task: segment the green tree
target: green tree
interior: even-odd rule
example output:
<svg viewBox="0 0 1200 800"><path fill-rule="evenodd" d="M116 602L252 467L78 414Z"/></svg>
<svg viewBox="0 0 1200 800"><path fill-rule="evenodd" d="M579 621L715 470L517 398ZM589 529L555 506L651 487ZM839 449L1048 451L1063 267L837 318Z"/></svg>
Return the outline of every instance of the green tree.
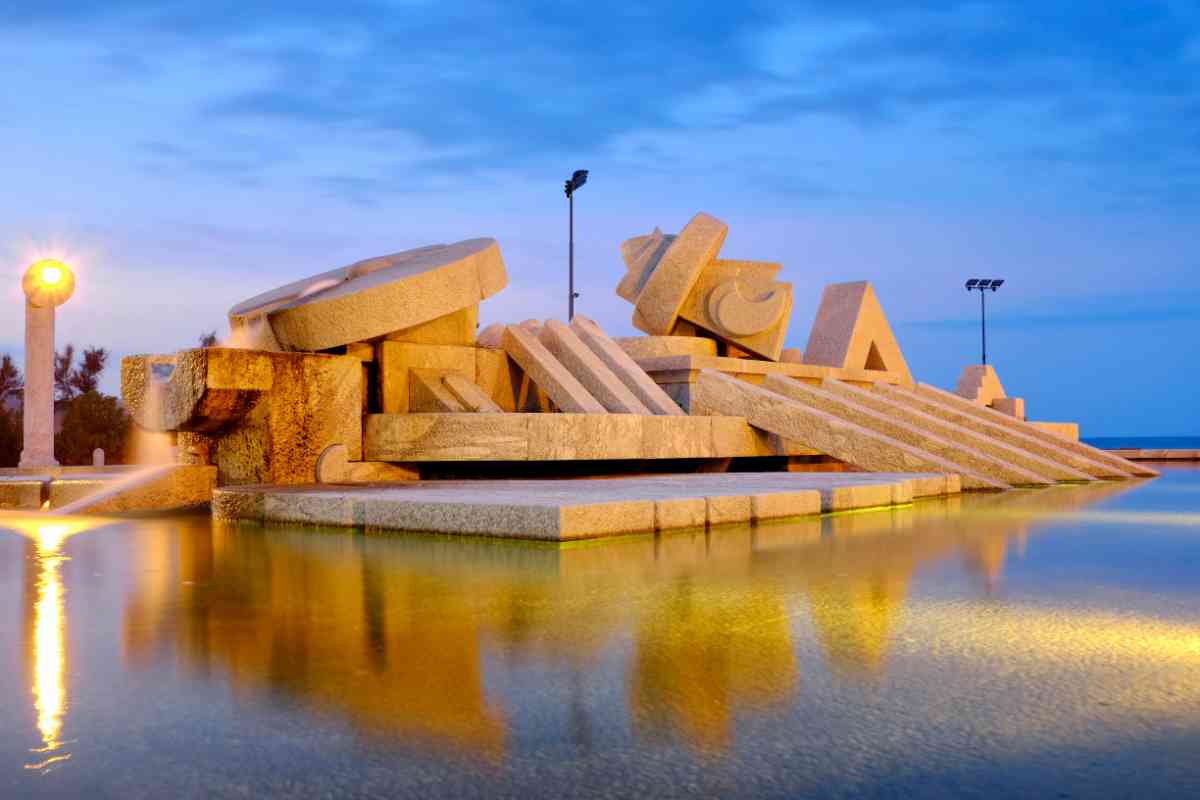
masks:
<svg viewBox="0 0 1200 800"><path fill-rule="evenodd" d="M216 330L202 333L199 339L199 344L201 348L209 348L216 347L219 343Z"/></svg>
<svg viewBox="0 0 1200 800"><path fill-rule="evenodd" d="M84 350L82 362L78 368L72 370L69 380L71 386L79 395L97 391L99 375L104 370L108 356L107 349L91 347Z"/></svg>
<svg viewBox="0 0 1200 800"><path fill-rule="evenodd" d="M104 395L94 391L89 391L73 398L66 404L62 429L55 437L55 454L63 465L91 465L94 448L102 448L106 454L106 463L120 463L124 454L126 440L130 425L130 419L115 397Z"/></svg>
<svg viewBox="0 0 1200 800"><path fill-rule="evenodd" d="M71 400L75 395L75 390L71 383L75 350L73 344L67 343L62 352L55 354L54 382L58 400Z"/></svg>
<svg viewBox="0 0 1200 800"><path fill-rule="evenodd" d="M0 409L4 408L10 397L14 397L23 390L23 381L21 372L14 363L10 355L4 354L0 360Z"/></svg>
<svg viewBox="0 0 1200 800"><path fill-rule="evenodd" d="M22 416L20 411L9 411L0 405L0 467L16 467L19 462L23 436L22 429Z"/></svg>

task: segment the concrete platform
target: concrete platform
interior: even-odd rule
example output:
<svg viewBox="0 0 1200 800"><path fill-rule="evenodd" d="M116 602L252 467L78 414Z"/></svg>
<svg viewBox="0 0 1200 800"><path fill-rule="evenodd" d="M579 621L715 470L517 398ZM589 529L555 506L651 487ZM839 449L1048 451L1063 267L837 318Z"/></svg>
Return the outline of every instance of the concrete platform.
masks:
<svg viewBox="0 0 1200 800"><path fill-rule="evenodd" d="M961 485L957 475L869 473L772 473L681 474L608 479L477 481L423 481L400 484L349 486L241 486L216 489L211 508L216 519L276 523L359 527L367 529L419 531L561 541L684 528L908 504L916 497L958 493Z"/></svg>
<svg viewBox="0 0 1200 800"><path fill-rule="evenodd" d="M72 512L96 514L178 510L203 506L209 502L216 480L216 467L174 464L157 467L133 466L80 467L59 467L43 469L0 469L0 509L25 510L53 510L66 509Z"/></svg>

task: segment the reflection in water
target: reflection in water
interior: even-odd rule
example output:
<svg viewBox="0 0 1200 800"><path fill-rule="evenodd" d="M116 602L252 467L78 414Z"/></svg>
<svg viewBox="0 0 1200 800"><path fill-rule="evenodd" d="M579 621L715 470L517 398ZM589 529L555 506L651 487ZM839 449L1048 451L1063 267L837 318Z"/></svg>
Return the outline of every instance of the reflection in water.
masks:
<svg viewBox="0 0 1200 800"><path fill-rule="evenodd" d="M65 640L66 620L61 566L69 559L62 551L66 540L77 533L97 526L96 522L79 519L56 519L9 516L0 516L0 526L16 531L31 540L34 548L33 558L25 563L36 567L36 577L27 571L25 580L32 590L25 595L32 598L31 609L26 616L31 622L31 634L28 639L31 667L31 691L38 729L42 742L41 746L30 750L35 756L34 762L26 765L27 770L45 770L71 757L65 750L61 735L68 702L65 677L67 660Z"/></svg>

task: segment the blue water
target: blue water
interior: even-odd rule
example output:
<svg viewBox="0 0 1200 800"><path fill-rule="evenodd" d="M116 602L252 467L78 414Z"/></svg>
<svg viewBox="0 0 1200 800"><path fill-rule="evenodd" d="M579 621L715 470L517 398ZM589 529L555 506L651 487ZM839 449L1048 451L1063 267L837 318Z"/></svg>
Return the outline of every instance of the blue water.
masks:
<svg viewBox="0 0 1200 800"><path fill-rule="evenodd" d="M1200 436L1157 436L1155 437L1082 437L1083 442L1102 449L1200 449Z"/></svg>

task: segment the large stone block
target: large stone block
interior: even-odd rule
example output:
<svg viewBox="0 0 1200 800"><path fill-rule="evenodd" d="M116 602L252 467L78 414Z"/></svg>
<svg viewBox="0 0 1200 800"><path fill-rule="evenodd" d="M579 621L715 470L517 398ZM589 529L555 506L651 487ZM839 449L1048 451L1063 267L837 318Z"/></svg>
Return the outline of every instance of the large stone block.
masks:
<svg viewBox="0 0 1200 800"><path fill-rule="evenodd" d="M451 245L437 245L369 259L264 293L234 307L228 316L235 338L291 350L317 351L379 338L398 331L412 329L471 307L503 288L508 278L495 239L471 239Z"/></svg>
<svg viewBox="0 0 1200 800"><path fill-rule="evenodd" d="M363 440L365 460L397 462L432 461L527 461L529 450L529 420L532 415L520 414L374 414L367 417Z"/></svg>
<svg viewBox="0 0 1200 800"><path fill-rule="evenodd" d="M636 414L649 415L650 411L606 364L570 327L558 320L547 319L538 339L607 411L617 414Z"/></svg>
<svg viewBox="0 0 1200 800"><path fill-rule="evenodd" d="M658 335L671 334L682 307L701 273L717 255L727 234L727 225L711 216L702 212L695 215L678 235L668 240L658 231L646 237L638 237L625 243L623 252L632 253L636 250L636 256L625 258L630 273L621 283L628 295L636 287L635 317L647 333Z"/></svg>
<svg viewBox="0 0 1200 800"><path fill-rule="evenodd" d="M962 397L985 406L990 405L996 398L1005 398L1006 394L993 365L980 364L966 366L960 375L954 392Z"/></svg>
<svg viewBox="0 0 1200 800"><path fill-rule="evenodd" d="M502 342L505 351L548 396L561 411L572 413L589 413L604 414L606 410L571 373L538 339L536 334L521 326L508 326L504 332Z"/></svg>
<svg viewBox="0 0 1200 800"><path fill-rule="evenodd" d="M642 422L645 415L557 413L559 414L528 414L528 460L612 460L637 459L642 457Z"/></svg>
<svg viewBox="0 0 1200 800"><path fill-rule="evenodd" d="M779 263L714 259L701 273L679 313L680 318L691 322L700 328L722 338L727 354L753 355L770 360L778 360L787 332L792 305L792 287L790 283L776 282L775 277L781 267Z"/></svg>
<svg viewBox="0 0 1200 800"><path fill-rule="evenodd" d="M191 509L207 505L216 486L217 468L212 466L171 465L145 471L143 480L123 480L110 478L92 481L64 476L49 484L49 499L52 510L68 507L70 513L91 514L111 514L150 511L165 511Z"/></svg>
<svg viewBox="0 0 1200 800"><path fill-rule="evenodd" d="M853 282L829 285L825 287L804 355L804 361L808 364L898 373L906 385L912 385L911 373L869 282Z"/></svg>
<svg viewBox="0 0 1200 800"><path fill-rule="evenodd" d="M478 319L479 305L475 304L416 326L386 334L386 340L421 344L474 346Z"/></svg>
<svg viewBox="0 0 1200 800"><path fill-rule="evenodd" d="M179 351L175 356L142 355L125 357L122 361L122 395L125 406L135 423L148 431L190 431L203 432L217 430L244 417L263 394L273 389L274 363L269 353L223 348L202 348Z"/></svg>
<svg viewBox="0 0 1200 800"><path fill-rule="evenodd" d="M410 399L409 373L412 369L435 370L443 372L456 372L473 381L475 377L477 356L475 347L419 344L401 342L383 341L377 345L377 359L379 370L380 407L385 414L408 412Z"/></svg>
<svg viewBox="0 0 1200 800"><path fill-rule="evenodd" d="M1051 479L980 452L962 443L938 435L926 429L870 408L846 398L783 376L770 375L762 382L764 388L916 448L965 466L979 473L1016 486L1043 486L1052 483Z"/></svg>
<svg viewBox="0 0 1200 800"><path fill-rule="evenodd" d="M712 338L697 336L682 336L678 335L656 336L648 336L620 337L613 339L623 351L633 359L652 358L657 357L683 355L708 356L713 357L717 356L717 341ZM578 314L575 319L579 319Z"/></svg>
<svg viewBox="0 0 1200 800"><path fill-rule="evenodd" d="M593 321L577 314L570 324L572 329L584 343L632 393L650 414L682 416L684 412L633 359Z"/></svg>
<svg viewBox="0 0 1200 800"><path fill-rule="evenodd" d="M802 443L819 451L868 471L941 472L961 474L964 488L989 489L1010 488L1007 484L976 473L962 466L817 410L802 405L791 399L712 370L703 370L694 386L693 413L718 414L744 417L753 426Z"/></svg>
<svg viewBox="0 0 1200 800"><path fill-rule="evenodd" d="M517 410L516 403L524 374L503 350L478 347L475 352L476 362L476 373L475 382L480 388L502 411L513 412Z"/></svg>

